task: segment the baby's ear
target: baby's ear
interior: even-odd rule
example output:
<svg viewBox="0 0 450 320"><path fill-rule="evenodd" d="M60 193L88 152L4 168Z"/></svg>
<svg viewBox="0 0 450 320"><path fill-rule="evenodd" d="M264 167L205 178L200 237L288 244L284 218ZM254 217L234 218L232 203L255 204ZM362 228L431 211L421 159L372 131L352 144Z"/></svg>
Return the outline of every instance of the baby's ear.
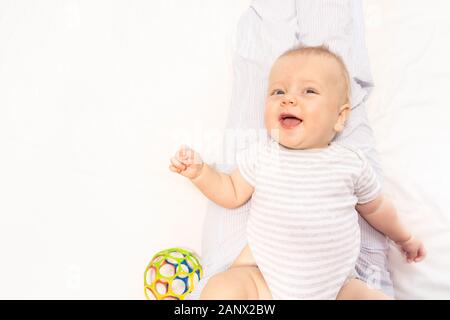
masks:
<svg viewBox="0 0 450 320"><path fill-rule="evenodd" d="M334 129L336 132L340 132L344 129L346 120L347 120L351 110L349 103L342 105L339 111L339 115L336 123L334 127Z"/></svg>

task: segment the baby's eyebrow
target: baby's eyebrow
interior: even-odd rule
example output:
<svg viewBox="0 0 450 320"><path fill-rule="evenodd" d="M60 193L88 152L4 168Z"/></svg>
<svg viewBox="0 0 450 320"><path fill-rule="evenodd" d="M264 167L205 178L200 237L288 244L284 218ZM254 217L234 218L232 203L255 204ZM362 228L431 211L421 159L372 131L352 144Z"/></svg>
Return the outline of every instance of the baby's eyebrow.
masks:
<svg viewBox="0 0 450 320"><path fill-rule="evenodd" d="M321 87L321 84L316 81L312 80L305 80L304 83L307 84L312 84L316 86Z"/></svg>
<svg viewBox="0 0 450 320"><path fill-rule="evenodd" d="M312 85L318 89L321 90L323 89L323 85L316 81L311 79L307 79L303 80L300 80L299 83L299 88L301 85L301 87L309 85ZM269 90L270 91L276 88L285 87L285 86L289 87L289 85L279 81L269 84L268 88Z"/></svg>
<svg viewBox="0 0 450 320"><path fill-rule="evenodd" d="M296 89L301 89L305 87L311 86L320 91L323 91L324 89L324 85L314 80L309 80L302 80L297 84L296 85Z"/></svg>
<svg viewBox="0 0 450 320"><path fill-rule="evenodd" d="M269 84L269 88L278 87L283 87L284 85L284 84L280 82L277 82Z"/></svg>

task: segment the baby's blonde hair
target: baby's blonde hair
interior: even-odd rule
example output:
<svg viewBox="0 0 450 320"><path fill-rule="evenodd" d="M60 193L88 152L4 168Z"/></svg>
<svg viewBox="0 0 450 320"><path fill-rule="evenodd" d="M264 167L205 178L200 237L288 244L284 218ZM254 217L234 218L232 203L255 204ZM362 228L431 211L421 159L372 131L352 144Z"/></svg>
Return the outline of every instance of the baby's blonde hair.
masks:
<svg viewBox="0 0 450 320"><path fill-rule="evenodd" d="M319 46L301 46L290 49L283 53L278 59L285 56L291 56L299 54L306 55L311 55L324 56L329 57L333 59L338 63L340 67L345 81L346 95L346 103L350 104L351 90L351 85L349 73L345 64L342 58L337 54L333 52L325 45Z"/></svg>

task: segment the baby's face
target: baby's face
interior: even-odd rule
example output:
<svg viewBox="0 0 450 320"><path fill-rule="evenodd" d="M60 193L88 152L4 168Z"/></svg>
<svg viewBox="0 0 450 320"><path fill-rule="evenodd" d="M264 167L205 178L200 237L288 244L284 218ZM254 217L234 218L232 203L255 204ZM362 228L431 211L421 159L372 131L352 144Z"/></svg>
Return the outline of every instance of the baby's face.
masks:
<svg viewBox="0 0 450 320"><path fill-rule="evenodd" d="M265 113L265 124L266 128L274 139L284 146L293 149L303 149L322 148L326 147L337 133L343 129L343 125L350 109L347 99L345 77L338 62L333 57L313 55L297 54L280 57L273 66L270 74Z"/></svg>

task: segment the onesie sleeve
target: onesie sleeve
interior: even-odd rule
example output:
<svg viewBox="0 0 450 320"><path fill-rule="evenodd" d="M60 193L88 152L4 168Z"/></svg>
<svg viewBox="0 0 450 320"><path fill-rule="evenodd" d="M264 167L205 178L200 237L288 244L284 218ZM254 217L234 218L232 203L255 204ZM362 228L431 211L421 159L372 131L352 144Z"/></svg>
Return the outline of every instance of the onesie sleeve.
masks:
<svg viewBox="0 0 450 320"><path fill-rule="evenodd" d="M256 176L257 160L259 156L260 146L256 143L255 143L242 150L237 153L236 158L237 166L240 173L247 182L253 187L255 186L256 182Z"/></svg>
<svg viewBox="0 0 450 320"><path fill-rule="evenodd" d="M362 165L360 173L357 178L355 184L355 194L357 198L357 204L363 204L369 202L375 199L381 192L381 186L373 168L361 150L356 150L357 153L362 161Z"/></svg>

